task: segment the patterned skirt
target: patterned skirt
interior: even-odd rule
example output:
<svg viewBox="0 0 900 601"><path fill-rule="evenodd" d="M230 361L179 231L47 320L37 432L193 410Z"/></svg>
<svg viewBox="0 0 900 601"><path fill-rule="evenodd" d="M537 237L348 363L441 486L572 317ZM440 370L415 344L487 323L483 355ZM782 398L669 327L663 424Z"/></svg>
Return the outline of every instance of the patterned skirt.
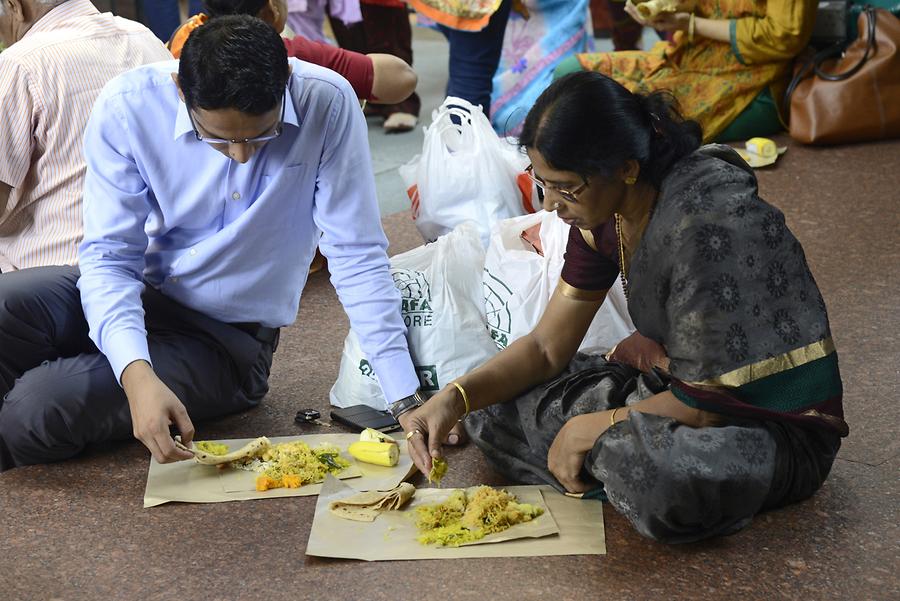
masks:
<svg viewBox="0 0 900 601"><path fill-rule="evenodd" d="M644 535L663 542L682 543L735 532L749 525L755 514L809 498L825 481L841 443L838 434L782 422L726 418L716 427L691 428L669 418L634 412L601 435L585 458L582 480L598 484L586 497L604 497ZM667 389L668 384L656 374L642 374L626 366L606 362L602 356L578 354L562 375L514 400L472 413L466 420L467 431L495 469L515 482L551 485L564 490L547 468L547 452L560 429L571 417L632 404Z"/></svg>

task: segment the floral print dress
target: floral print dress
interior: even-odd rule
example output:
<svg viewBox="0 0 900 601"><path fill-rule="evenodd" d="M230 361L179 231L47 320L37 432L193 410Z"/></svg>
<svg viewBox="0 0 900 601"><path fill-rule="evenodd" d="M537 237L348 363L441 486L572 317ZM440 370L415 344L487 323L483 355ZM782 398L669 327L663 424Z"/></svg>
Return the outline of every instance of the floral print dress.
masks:
<svg viewBox="0 0 900 601"><path fill-rule="evenodd" d="M722 42L697 36L691 43L684 32L677 32L672 42L661 41L648 51L629 51L579 54L578 59L584 69L606 74L634 92L646 93L662 89L671 91L678 99L686 117L697 121L703 126L705 140L714 140L764 89L769 88L774 99L782 97L793 58L807 45L812 30L817 2L810 0L790 1L744 0L695 0L693 10L697 17L729 21L730 42Z"/></svg>

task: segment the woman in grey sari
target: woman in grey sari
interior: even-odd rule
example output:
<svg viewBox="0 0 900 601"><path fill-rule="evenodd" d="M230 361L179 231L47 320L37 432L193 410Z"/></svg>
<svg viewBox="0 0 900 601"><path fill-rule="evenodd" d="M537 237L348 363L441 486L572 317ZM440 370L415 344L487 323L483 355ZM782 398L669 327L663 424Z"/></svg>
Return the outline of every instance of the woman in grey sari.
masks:
<svg viewBox="0 0 900 601"><path fill-rule="evenodd" d="M687 542L737 531L749 524L755 514L809 497L826 478L847 427L843 419L841 380L824 304L798 241L786 226L782 212L759 198L754 173L731 148L715 145L700 147L700 126L681 117L668 94L635 95L604 75L582 72L558 80L542 94L527 117L520 140L532 162L529 172L544 195L544 206L572 225L561 281L535 330L419 407L400 416L414 461L426 473L452 426L463 417L467 430L495 468L516 481L551 484L561 490L606 498L644 535L664 542ZM607 357L576 355L576 349L616 277L622 277L636 333L619 344Z"/></svg>

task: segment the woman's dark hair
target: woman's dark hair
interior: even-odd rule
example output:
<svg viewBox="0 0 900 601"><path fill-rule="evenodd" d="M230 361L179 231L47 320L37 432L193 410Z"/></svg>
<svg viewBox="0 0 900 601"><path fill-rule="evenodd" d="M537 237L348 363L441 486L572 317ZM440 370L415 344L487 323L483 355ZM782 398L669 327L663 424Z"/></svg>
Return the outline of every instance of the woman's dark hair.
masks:
<svg viewBox="0 0 900 601"><path fill-rule="evenodd" d="M260 115L274 109L282 99L290 72L285 45L273 28L258 18L242 15L215 18L192 32L183 47L178 70L179 83L188 107L210 110L232 108L248 114Z"/></svg>
<svg viewBox="0 0 900 601"><path fill-rule="evenodd" d="M674 163L696 150L702 141L702 130L699 124L681 117L676 99L669 92L655 92L646 96L632 93L611 78L595 72L578 72L563 77L551 84L539 97L525 119L519 143L522 147L536 149L555 170L575 172L585 178L591 175L611 176L629 159L635 159L641 167L639 179L658 187Z"/></svg>
<svg viewBox="0 0 900 601"><path fill-rule="evenodd" d="M261 10L265 7L269 0L204 0L204 12L210 17L217 17L229 15L244 15L257 16Z"/></svg>

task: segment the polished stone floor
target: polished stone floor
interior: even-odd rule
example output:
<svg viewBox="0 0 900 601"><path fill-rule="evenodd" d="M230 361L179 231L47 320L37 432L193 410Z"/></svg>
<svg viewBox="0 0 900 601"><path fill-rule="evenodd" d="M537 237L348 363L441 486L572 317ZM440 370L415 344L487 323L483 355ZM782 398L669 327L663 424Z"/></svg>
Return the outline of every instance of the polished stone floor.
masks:
<svg viewBox="0 0 900 601"><path fill-rule="evenodd" d="M96 449L63 464L23 468L0 474L0 599L188 599L357 600L694 599L900 599L900 481L900 383L900 338L897 326L900 292L900 141L816 149L789 143L787 153L775 167L759 172L761 195L784 210L789 226L799 236L828 305L845 384L845 406L851 430L827 483L811 500L759 517L748 529L729 537L687 546L668 547L642 538L610 506L606 507L607 556L374 563L314 559L304 553L316 499L306 498L203 505L173 504L145 510L141 505L149 457L137 441ZM199 426L198 436L207 439L300 434L292 418L299 407L316 407L325 414L348 324L325 274L311 276L297 322L285 330L273 369L270 394L258 409ZM387 233L395 254L422 243L404 209L408 206L395 172L421 145L421 132L385 137L373 121L371 139ZM445 485L503 484L472 446L449 452L451 467ZM439 102L443 68L438 61L422 62L423 116ZM417 49L432 45L435 57L446 51L438 37L417 35Z"/></svg>

